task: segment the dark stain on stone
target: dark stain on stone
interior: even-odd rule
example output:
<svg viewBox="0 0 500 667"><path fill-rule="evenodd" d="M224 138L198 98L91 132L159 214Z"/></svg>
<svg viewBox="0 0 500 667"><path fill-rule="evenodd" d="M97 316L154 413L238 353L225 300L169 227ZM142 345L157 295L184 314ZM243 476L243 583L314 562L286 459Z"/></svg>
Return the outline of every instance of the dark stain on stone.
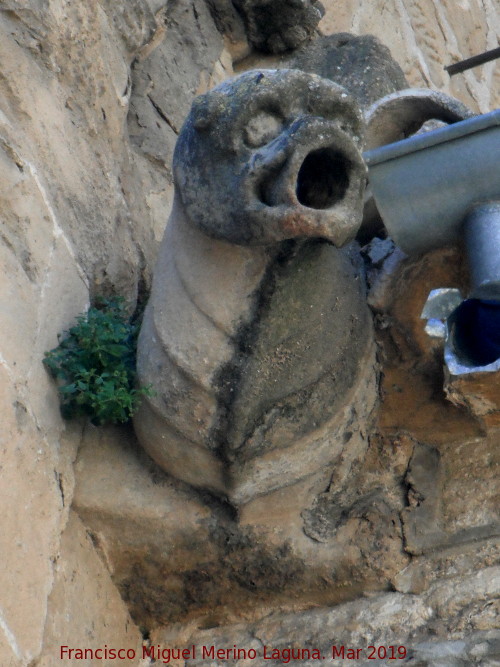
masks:
<svg viewBox="0 0 500 667"><path fill-rule="evenodd" d="M278 273L282 272L284 267L296 251L297 243L292 240L282 242L276 255L274 262L270 263L266 271L260 286L254 295L253 315L248 323L240 326L233 340L234 354L232 359L221 367L214 380L214 387L217 395L218 405L218 415L217 424L211 435L211 439L215 444L215 450L223 461L229 462L231 458L227 447L228 435L232 425L232 408L239 393L240 380L244 372L248 360L253 351L259 332L259 325L263 315L268 309L274 290Z"/></svg>

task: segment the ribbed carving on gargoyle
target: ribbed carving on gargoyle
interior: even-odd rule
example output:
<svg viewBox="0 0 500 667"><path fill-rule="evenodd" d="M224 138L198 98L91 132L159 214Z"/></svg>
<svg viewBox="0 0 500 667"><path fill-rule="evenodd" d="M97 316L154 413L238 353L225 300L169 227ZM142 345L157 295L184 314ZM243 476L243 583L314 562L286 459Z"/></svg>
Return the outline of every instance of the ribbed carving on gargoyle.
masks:
<svg viewBox="0 0 500 667"><path fill-rule="evenodd" d="M141 385L151 384L155 394L144 401L134 422L140 442L158 464L177 478L225 497L236 506L324 470L343 457L349 445L353 398L372 343L371 325L355 254L348 244L361 223L365 169L360 152L362 141L362 117L356 105L343 88L316 76L295 70L248 71L196 99L180 134L174 154L175 202L161 247L138 344L138 372Z"/></svg>

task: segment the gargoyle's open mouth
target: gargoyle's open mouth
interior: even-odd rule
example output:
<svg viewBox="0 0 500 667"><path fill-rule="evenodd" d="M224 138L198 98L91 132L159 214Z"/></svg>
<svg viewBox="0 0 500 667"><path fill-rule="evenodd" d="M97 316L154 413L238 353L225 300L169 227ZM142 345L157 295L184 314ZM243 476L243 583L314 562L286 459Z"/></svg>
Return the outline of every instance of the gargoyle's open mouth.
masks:
<svg viewBox="0 0 500 667"><path fill-rule="evenodd" d="M351 170L351 164L345 155L331 147L317 149L309 153L304 160L298 172L296 186L296 195L299 203L306 207L314 209L327 209L343 199L349 186L349 174Z"/></svg>

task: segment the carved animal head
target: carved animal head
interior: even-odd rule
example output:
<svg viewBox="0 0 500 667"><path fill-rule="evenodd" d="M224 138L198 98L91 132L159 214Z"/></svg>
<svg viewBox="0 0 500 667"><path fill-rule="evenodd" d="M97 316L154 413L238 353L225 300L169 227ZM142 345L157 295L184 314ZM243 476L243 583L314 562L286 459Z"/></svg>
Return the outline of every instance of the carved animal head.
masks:
<svg viewBox="0 0 500 667"><path fill-rule="evenodd" d="M296 70L254 70L229 80L196 99L179 137L174 155L174 174L176 186L188 218L210 236L243 245L264 245L299 237L322 237L340 246L354 237L361 222L363 189L365 184L365 167L360 153L363 130L362 116L356 104L343 88L315 75Z"/></svg>

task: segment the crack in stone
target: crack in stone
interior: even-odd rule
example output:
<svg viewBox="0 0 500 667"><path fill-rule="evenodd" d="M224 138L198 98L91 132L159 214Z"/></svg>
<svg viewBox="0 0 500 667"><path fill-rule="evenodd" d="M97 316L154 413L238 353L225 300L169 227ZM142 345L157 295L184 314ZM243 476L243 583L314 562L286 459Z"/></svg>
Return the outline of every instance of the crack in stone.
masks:
<svg viewBox="0 0 500 667"><path fill-rule="evenodd" d="M146 95L157 113L167 125L171 128L173 132L177 135L179 134L179 130L177 128L172 122L163 111L159 105L154 101L150 94Z"/></svg>

